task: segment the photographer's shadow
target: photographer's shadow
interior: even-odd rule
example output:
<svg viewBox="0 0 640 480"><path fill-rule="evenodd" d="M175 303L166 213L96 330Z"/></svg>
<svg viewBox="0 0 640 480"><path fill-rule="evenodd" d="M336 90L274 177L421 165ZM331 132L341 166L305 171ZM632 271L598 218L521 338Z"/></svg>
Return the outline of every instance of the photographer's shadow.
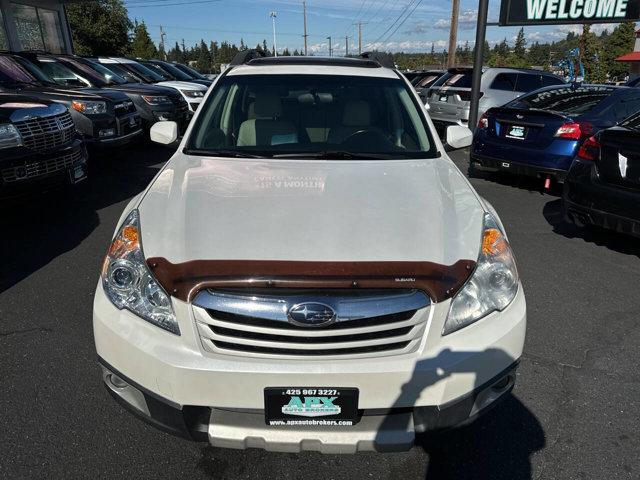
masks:
<svg viewBox="0 0 640 480"><path fill-rule="evenodd" d="M532 478L531 457L533 453L543 448L545 444L545 433L539 421L511 392L512 383L504 391L495 402L491 402L476 420L465 426L446 429L449 418L458 418L468 412L475 413L474 401L465 402L457 407L458 413L443 419L432 418L427 422L428 432L416 435L416 444L428 454L426 480L438 479L492 479L527 480ZM475 374L476 381L473 390L486 392L501 376L490 381L485 377L479 379L478 371L468 367L470 357L479 353L444 350L437 357L424 359L416 363L412 377L403 387L394 404L394 408L403 408L414 405L426 388L454 374ZM485 359L500 365L512 365L516 360L500 349L489 349L482 352ZM382 444L385 428L398 428L397 420L387 417L383 422L377 438ZM476 406L483 404L482 400L476 400ZM499 395L489 391L489 395Z"/></svg>

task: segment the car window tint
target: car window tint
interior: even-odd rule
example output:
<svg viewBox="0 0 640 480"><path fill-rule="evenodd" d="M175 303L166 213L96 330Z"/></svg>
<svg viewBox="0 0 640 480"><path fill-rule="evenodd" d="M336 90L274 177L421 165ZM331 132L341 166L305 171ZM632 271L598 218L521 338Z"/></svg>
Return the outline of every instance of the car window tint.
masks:
<svg viewBox="0 0 640 480"><path fill-rule="evenodd" d="M461 71L447 72L437 80L436 80L432 86L435 87L444 86L460 88L470 88L472 81L472 70L463 70Z"/></svg>
<svg viewBox="0 0 640 480"><path fill-rule="evenodd" d="M439 74L429 74L420 79L420 81L415 84L416 86L420 88L424 88L428 87L439 78Z"/></svg>
<svg viewBox="0 0 640 480"><path fill-rule="evenodd" d="M562 80L562 79L548 75L543 75L542 78L542 82L544 87L550 86L561 85L566 83Z"/></svg>
<svg viewBox="0 0 640 480"><path fill-rule="evenodd" d="M640 131L640 111L639 111L633 115L625 120L621 123L621 126L638 131Z"/></svg>
<svg viewBox="0 0 640 480"><path fill-rule="evenodd" d="M569 86L539 91L521 97L507 104L508 107L517 108L533 108L572 115L578 115L586 113L592 110L613 93L615 89L611 87L601 86L574 87Z"/></svg>
<svg viewBox="0 0 640 480"><path fill-rule="evenodd" d="M515 90L519 92L529 92L541 88L542 84L541 79L541 75L537 74L533 74L519 73L517 76L516 86Z"/></svg>
<svg viewBox="0 0 640 480"><path fill-rule="evenodd" d="M628 117L637 113L640 112L640 98L633 96L629 97L623 98L613 106L613 114L617 122L623 121Z"/></svg>
<svg viewBox="0 0 640 480"><path fill-rule="evenodd" d="M491 84L490 89L508 91L514 91L515 87L516 79L516 73L499 73Z"/></svg>

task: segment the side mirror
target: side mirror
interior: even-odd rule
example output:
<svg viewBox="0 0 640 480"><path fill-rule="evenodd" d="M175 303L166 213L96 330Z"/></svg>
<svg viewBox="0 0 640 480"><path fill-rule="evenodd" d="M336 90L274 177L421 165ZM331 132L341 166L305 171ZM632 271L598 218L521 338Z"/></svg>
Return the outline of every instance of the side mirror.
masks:
<svg viewBox="0 0 640 480"><path fill-rule="evenodd" d="M446 129L446 144L453 149L458 149L467 147L471 145L473 137L473 134L470 129L464 126L454 125L450 126Z"/></svg>
<svg viewBox="0 0 640 480"><path fill-rule="evenodd" d="M169 145L175 143L178 138L178 126L176 122L172 121L161 121L156 123L151 127L150 132L150 137L151 141L161 144L165 145Z"/></svg>

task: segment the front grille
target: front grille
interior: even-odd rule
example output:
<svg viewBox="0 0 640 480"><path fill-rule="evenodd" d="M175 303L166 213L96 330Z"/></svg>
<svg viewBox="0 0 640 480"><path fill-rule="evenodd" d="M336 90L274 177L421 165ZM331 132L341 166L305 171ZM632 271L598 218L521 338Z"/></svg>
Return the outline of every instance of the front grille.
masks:
<svg viewBox="0 0 640 480"><path fill-rule="evenodd" d="M170 97L173 103L177 106L179 111L187 111L189 107L187 101L181 96L173 96L171 97Z"/></svg>
<svg viewBox="0 0 640 480"><path fill-rule="evenodd" d="M430 300L424 293L413 290L382 290L282 291L278 294L273 292L232 290L218 291L208 290L199 293L194 301L194 310L202 343L208 352L241 355L268 356L311 358L380 356L412 353L418 348L425 331ZM291 307L305 303L313 303L330 306L336 313L335 321L325 326L300 326L289 321L288 312Z"/></svg>
<svg viewBox="0 0 640 480"><path fill-rule="evenodd" d="M22 138L24 146L35 151L46 151L55 149L64 145L72 141L75 136L75 127L71 116L68 112L58 115L31 119L14 123Z"/></svg>
<svg viewBox="0 0 640 480"><path fill-rule="evenodd" d="M114 107L115 115L118 116L125 115L136 112L136 108L133 102L131 101L126 101L116 104Z"/></svg>
<svg viewBox="0 0 640 480"><path fill-rule="evenodd" d="M32 179L65 170L74 164L82 160L83 153L81 148L78 148L72 152L64 155L37 161L32 160L32 159L14 163L12 166L5 168L0 171L2 178L5 183L10 183Z"/></svg>

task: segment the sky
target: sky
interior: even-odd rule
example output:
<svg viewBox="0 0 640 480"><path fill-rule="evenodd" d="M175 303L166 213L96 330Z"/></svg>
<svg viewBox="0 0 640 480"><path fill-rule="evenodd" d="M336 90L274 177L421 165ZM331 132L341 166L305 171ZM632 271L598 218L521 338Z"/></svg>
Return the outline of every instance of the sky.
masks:
<svg viewBox="0 0 640 480"><path fill-rule="evenodd" d="M363 51L375 49L390 51L429 52L433 43L437 52L447 48L452 2L443 0L307 0L308 45L311 52L319 55L328 54L330 35L334 55L344 55L347 35L350 52L357 51L358 29L354 23L363 22ZM223 41L239 44L242 38L248 46L253 46L265 39L271 48L273 43L271 11L276 12L276 39L278 49L301 50L303 46L303 29L302 0L124 0L131 18L145 22L154 41L160 42L160 25L165 29L167 45L172 46L176 41L191 46L203 39L208 43L212 40ZM477 1L461 0L459 20L458 43L464 45L467 41L473 47L475 36ZM545 26L525 27L525 34L529 44L563 39L569 31L581 32L581 25ZM487 27L487 39L492 45L505 38L512 44L519 27L493 27ZM501 0L490 0L489 21L497 21ZM604 29L613 29L615 25L594 25L591 30L598 33Z"/></svg>

